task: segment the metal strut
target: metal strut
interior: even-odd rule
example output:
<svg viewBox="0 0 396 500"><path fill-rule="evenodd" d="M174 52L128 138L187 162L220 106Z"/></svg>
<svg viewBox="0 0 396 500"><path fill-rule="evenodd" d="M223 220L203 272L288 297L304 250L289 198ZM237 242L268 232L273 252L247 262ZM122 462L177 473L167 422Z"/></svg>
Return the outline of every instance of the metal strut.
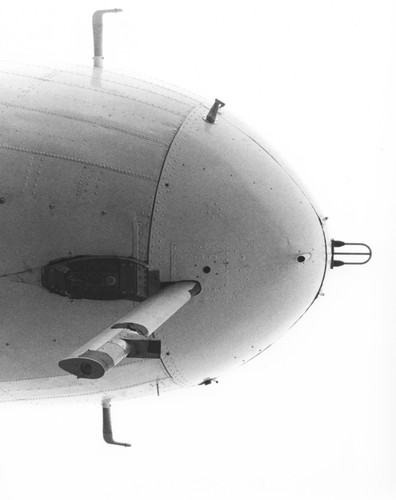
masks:
<svg viewBox="0 0 396 500"><path fill-rule="evenodd" d="M109 401L102 401L103 417L103 438L105 442L109 444L122 446L129 447L132 445L128 443L116 442L113 438L111 419L111 414L110 409L111 405Z"/></svg>
<svg viewBox="0 0 396 500"><path fill-rule="evenodd" d="M197 281L182 281L168 284L159 292L143 301L128 314L109 327L104 330L75 351L69 356L59 361L60 368L80 378L97 379L104 376L127 357L157 359L161 358L161 341L154 338L153 333L180 309L188 303L190 299L201 291L201 287Z"/></svg>

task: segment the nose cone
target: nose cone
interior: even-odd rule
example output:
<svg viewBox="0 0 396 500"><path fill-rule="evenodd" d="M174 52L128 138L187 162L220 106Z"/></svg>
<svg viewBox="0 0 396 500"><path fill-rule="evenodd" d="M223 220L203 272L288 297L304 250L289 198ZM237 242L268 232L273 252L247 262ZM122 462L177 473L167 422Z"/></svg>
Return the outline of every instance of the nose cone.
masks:
<svg viewBox="0 0 396 500"><path fill-rule="evenodd" d="M194 341L198 350L204 336L208 352L222 353L225 363L242 362L258 354L290 327L305 312L319 292L325 273L327 261L326 242L321 221L309 200L287 171L258 143L250 137L225 114L218 116L215 124L204 122L205 108L197 108L189 115L179 131L168 153L157 192L150 242L150 265L160 270L162 280L198 279L202 286L202 292L180 319L187 328L199 331ZM212 362L209 353L202 362L210 373ZM168 335L170 344L183 340ZM229 343L223 348L225 334Z"/></svg>

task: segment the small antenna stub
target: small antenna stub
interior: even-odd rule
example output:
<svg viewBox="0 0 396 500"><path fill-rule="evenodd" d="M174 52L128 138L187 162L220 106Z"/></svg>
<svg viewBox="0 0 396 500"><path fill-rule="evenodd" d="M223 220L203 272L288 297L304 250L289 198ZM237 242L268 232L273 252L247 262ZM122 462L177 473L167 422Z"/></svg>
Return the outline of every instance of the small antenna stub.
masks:
<svg viewBox="0 0 396 500"><path fill-rule="evenodd" d="M225 107L225 103L219 100L220 99L215 99L215 101L213 105L209 111L205 119L205 121L211 124L214 124L216 120L220 108Z"/></svg>

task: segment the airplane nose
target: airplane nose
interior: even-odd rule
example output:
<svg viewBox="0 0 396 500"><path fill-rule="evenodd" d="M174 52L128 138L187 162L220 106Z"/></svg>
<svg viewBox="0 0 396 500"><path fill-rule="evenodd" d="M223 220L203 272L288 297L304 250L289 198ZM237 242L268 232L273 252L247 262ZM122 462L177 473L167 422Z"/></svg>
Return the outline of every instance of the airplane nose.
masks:
<svg viewBox="0 0 396 500"><path fill-rule="evenodd" d="M161 280L172 281L195 279L201 282L202 292L195 302L202 312L197 314L202 328L213 333L207 338L208 346L216 343L216 331L228 331L228 336L240 336L249 320L251 333L245 337L247 352L253 344L255 352L273 342L305 312L319 293L327 266L327 244L321 220L312 204L294 179L260 143L253 139L222 110L213 124L205 120L207 111L202 107L192 111L179 130L169 150L158 186L150 235L150 265L160 270ZM229 359L235 357L230 346ZM187 321L196 322L192 316Z"/></svg>

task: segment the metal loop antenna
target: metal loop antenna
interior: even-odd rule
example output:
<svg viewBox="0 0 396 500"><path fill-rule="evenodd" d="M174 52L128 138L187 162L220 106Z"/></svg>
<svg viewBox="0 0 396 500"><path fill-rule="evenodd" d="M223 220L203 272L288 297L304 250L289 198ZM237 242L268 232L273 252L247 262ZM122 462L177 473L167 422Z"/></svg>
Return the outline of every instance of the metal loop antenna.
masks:
<svg viewBox="0 0 396 500"><path fill-rule="evenodd" d="M338 240L331 240L331 268L344 266L345 265L363 265L369 262L372 257L372 250L367 244L363 243L355 243L345 242ZM349 256L347 261L335 259L335 256ZM348 247L354 247L353 251L345 251L343 250L348 250ZM342 247L342 251L337 250ZM351 258L356 256L356 259Z"/></svg>

